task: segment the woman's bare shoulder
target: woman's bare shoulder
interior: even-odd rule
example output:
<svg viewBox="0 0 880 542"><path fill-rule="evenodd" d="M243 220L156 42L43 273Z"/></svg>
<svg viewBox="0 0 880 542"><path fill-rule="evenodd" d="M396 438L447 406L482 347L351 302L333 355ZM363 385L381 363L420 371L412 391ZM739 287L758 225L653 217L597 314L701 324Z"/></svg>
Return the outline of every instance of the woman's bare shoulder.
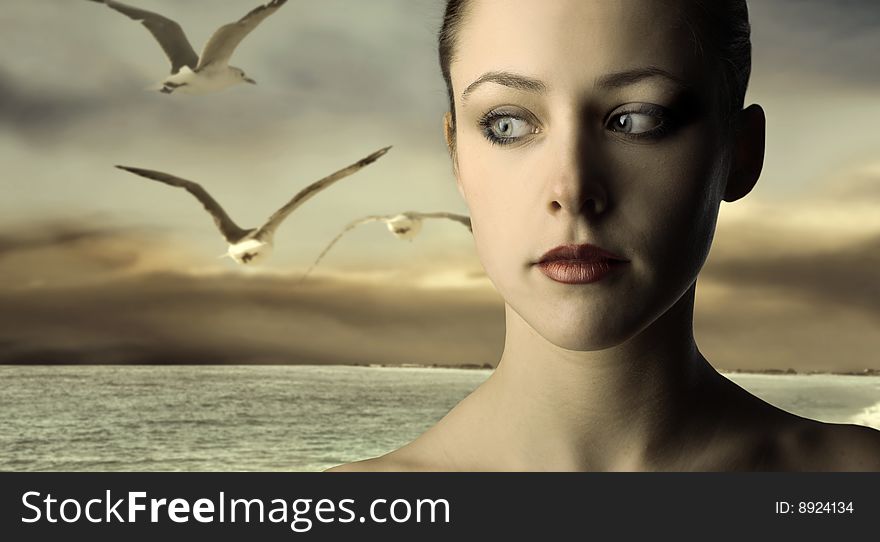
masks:
<svg viewBox="0 0 880 542"><path fill-rule="evenodd" d="M461 466L456 464L449 451L450 447L446 444L448 440L449 421L460 406L469 400L466 398L445 417L414 440L399 448L380 456L340 465L328 469L324 472L445 472L463 470ZM457 441L462 443L462 438Z"/></svg>
<svg viewBox="0 0 880 542"><path fill-rule="evenodd" d="M371 458L335 466L325 470L324 472L399 472L412 470L405 467L402 463L386 458L386 456Z"/></svg>
<svg viewBox="0 0 880 542"><path fill-rule="evenodd" d="M779 441L780 456L785 470L818 471L880 471L880 431L864 426L850 424L828 423L811 420L804 420L781 435Z"/></svg>
<svg viewBox="0 0 880 542"><path fill-rule="evenodd" d="M420 472L444 470L439 464L433 461L423 453L415 453L411 446L406 446L381 456L339 465L325 470L324 472Z"/></svg>

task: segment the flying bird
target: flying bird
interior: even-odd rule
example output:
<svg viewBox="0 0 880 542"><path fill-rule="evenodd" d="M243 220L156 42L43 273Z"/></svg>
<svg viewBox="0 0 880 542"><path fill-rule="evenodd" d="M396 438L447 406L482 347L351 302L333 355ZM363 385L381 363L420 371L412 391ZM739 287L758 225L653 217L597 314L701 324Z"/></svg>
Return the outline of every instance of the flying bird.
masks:
<svg viewBox="0 0 880 542"><path fill-rule="evenodd" d="M167 95L178 89L182 92L197 95L219 91L236 84L243 83L257 84L242 69L228 65L230 58L241 41L264 20L285 4L288 0L273 0L254 9L238 21L219 27L206 43L200 57L194 50L181 27L177 22L155 13L137 8L112 0L91 0L105 5L143 24L159 43L171 62L171 75L155 87Z"/></svg>
<svg viewBox="0 0 880 542"><path fill-rule="evenodd" d="M408 211L394 215L373 215L352 221L330 242L300 279L304 280L338 241L348 232L362 225L374 222L384 222L388 230L397 238L411 241L421 230L424 219L449 219L460 223L466 227L472 232L471 220L468 216L446 212L422 212Z"/></svg>
<svg viewBox="0 0 880 542"><path fill-rule="evenodd" d="M116 167L143 177L185 189L199 200L211 216L229 245L227 251L222 257L229 257L239 264L251 264L264 259L270 254L273 246L273 237L280 224L296 209L308 200L332 184L356 172L384 155L392 147L388 146L375 152L355 163L311 184L299 192L286 204L277 211L259 228L244 229L238 226L211 195L198 183L182 179L166 173L138 168L117 165Z"/></svg>

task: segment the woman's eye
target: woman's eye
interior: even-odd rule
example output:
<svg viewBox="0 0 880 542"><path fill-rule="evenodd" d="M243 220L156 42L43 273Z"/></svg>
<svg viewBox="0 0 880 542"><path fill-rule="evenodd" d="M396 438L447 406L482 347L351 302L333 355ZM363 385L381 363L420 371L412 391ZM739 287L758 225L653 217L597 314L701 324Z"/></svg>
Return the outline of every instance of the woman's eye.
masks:
<svg viewBox="0 0 880 542"><path fill-rule="evenodd" d="M496 136L500 138L511 138L520 137L531 132L531 128L530 124L523 120L512 117L501 117L491 122L491 128Z"/></svg>
<svg viewBox="0 0 880 542"><path fill-rule="evenodd" d="M508 144L514 142L527 135L537 133L537 130L531 122L519 117L507 114L493 114L491 113L479 121L485 136L490 142L500 144Z"/></svg>
<svg viewBox="0 0 880 542"><path fill-rule="evenodd" d="M613 112L606 122L606 129L633 139L643 138L650 139L658 139L672 131L677 126L676 117L670 109L659 105L648 103L636 103L623 106Z"/></svg>
<svg viewBox="0 0 880 542"><path fill-rule="evenodd" d="M616 116L611 119L611 123L609 127L612 131L630 134L642 134L654 131L661 126L663 121L659 118L651 115L640 113L625 113Z"/></svg>

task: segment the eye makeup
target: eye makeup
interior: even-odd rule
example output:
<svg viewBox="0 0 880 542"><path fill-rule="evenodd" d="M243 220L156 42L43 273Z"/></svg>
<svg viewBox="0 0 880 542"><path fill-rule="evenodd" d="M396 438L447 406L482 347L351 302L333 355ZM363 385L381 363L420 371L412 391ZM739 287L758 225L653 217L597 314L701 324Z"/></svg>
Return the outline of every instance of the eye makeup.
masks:
<svg viewBox="0 0 880 542"><path fill-rule="evenodd" d="M480 118L477 123L484 137L491 143L495 145L508 145L522 141L530 135L539 133L540 129L533 115L527 113L519 108L499 107L489 111ZM507 129L513 131L513 135L506 135L500 134ZM520 135L515 135L516 130L522 132Z"/></svg>
<svg viewBox="0 0 880 542"><path fill-rule="evenodd" d="M677 95L668 107L656 103L635 101L616 106L607 115L592 117L599 122L598 127L621 140L647 143L661 140L698 118L702 109L698 102L691 93L685 92ZM542 132L543 128L537 117L525 108L508 104L492 108L478 118L476 124L483 137L493 145L506 146L528 142L533 136ZM583 122L594 122L585 118Z"/></svg>
<svg viewBox="0 0 880 542"><path fill-rule="evenodd" d="M636 140L643 139L658 139L675 129L677 120L676 116L673 111L668 108L656 104L646 103L632 103L617 108L608 116L605 122L605 128L623 137ZM637 125L642 125L642 130L638 131ZM649 127L645 128L646 123Z"/></svg>

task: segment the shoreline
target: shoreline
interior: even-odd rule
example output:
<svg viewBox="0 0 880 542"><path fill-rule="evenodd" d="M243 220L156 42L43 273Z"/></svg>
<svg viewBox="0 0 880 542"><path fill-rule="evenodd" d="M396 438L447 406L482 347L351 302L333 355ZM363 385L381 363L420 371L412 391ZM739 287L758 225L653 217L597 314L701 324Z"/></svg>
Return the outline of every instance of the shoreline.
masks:
<svg viewBox="0 0 880 542"><path fill-rule="evenodd" d="M867 368L856 371L798 371L792 368L786 369L717 369L722 374L752 374L775 375L828 375L851 376L880 376L880 369ZM355 363L351 364L339 364L345 366L380 368L424 368L447 369L484 370L491 370L495 367L488 363L480 364L469 363L465 364L395 364Z"/></svg>
<svg viewBox="0 0 880 542"><path fill-rule="evenodd" d="M193 363L166 363L128 364L116 364L100 363L94 364L84 363L0 363L0 367L185 367L189 366L198 367L263 367L268 366L281 367L351 367L374 368L423 369L450 369L491 371L495 367L489 363L477 364L473 363L453 364L373 363L257 363L221 363L215 364ZM738 369L717 369L720 374L744 374L781 376L792 375L824 375L847 376L871 376L880 377L880 369L867 368L859 370L845 371L822 371L818 370L804 371L798 371L792 368L784 369Z"/></svg>

